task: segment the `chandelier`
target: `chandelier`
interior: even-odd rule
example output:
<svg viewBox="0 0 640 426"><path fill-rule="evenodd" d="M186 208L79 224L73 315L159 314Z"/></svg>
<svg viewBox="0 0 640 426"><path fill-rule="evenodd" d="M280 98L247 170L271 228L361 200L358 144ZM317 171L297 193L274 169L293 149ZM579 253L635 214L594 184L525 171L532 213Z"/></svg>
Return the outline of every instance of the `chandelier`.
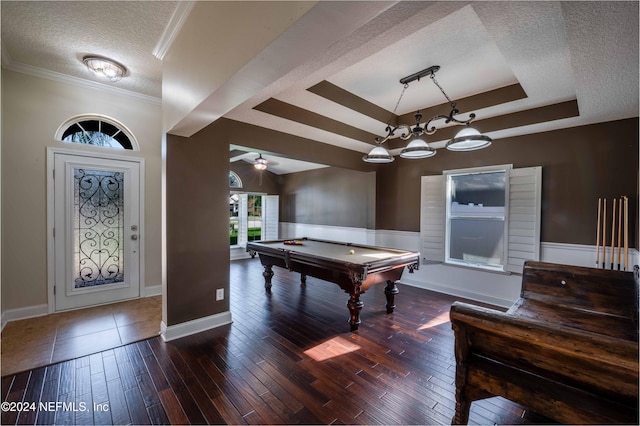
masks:
<svg viewBox="0 0 640 426"><path fill-rule="evenodd" d="M460 113L455 104L448 96L435 78L435 74L441 67L436 65L400 79L400 83L404 85L402 91L393 111L394 116L406 89L410 83L428 75L432 82L437 86L449 103L451 109L448 115L441 114L429 118L422 127L421 122L423 117L419 110L414 114L415 122L414 128L408 124L400 124L393 126L388 122L385 130L388 134L384 137L375 137L376 145L369 154L364 156L363 161L371 163L388 163L394 161L394 157L381 145L395 136L395 132L399 130L404 131L398 136L405 141L412 139L400 153L400 157L410 159L416 159L432 157L436 154L436 150L427 144L422 135L433 135L437 130L436 126L429 127L433 120L445 119L445 124L451 123L465 127L457 133L455 137L446 143L446 149L453 151L471 151L487 147L492 144L492 139L482 134L469 125L476 117L474 113L469 114L469 118L465 120L455 117Z"/></svg>
<svg viewBox="0 0 640 426"><path fill-rule="evenodd" d="M122 78L126 73L126 68L122 65L112 60L103 57L95 56L84 56L83 61L88 69L98 76L105 78L112 82L116 82L122 79Z"/></svg>

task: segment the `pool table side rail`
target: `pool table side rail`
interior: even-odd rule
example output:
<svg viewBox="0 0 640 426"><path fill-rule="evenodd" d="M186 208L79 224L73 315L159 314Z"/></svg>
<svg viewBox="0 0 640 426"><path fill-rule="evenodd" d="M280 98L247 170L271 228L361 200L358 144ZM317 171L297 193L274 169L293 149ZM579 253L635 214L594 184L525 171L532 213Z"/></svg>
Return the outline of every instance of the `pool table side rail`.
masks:
<svg viewBox="0 0 640 426"><path fill-rule="evenodd" d="M375 250L382 250L396 253L393 257L386 259L374 260L369 262L363 263L344 261L338 259L320 255L304 253L295 251L296 245L291 245L291 249L274 246L270 244L279 244L292 239L267 241L248 242L246 250L278 258L284 259L285 263L287 269L293 269L289 266L291 261L301 262L311 266L322 267L330 266L335 269L337 268L346 273L352 271L356 271L365 277L370 273L377 273L396 268L413 265L410 269L410 273L418 269L420 256L419 253L396 249L357 244L335 242L326 240L304 238L299 240L303 240L342 245L349 247L361 248Z"/></svg>
<svg viewBox="0 0 640 426"><path fill-rule="evenodd" d="M250 242L247 243L247 251L249 250L248 246L257 244L263 247L266 247L275 244L283 244L288 241L300 241L304 243L304 241L341 245L347 247L359 248L375 250L382 250L399 253L411 253L407 250L380 246L367 245L363 244L328 240L319 239L315 238L304 237L300 238L291 238L275 240L262 240ZM292 244L287 247L291 247L291 250L295 250L296 245Z"/></svg>

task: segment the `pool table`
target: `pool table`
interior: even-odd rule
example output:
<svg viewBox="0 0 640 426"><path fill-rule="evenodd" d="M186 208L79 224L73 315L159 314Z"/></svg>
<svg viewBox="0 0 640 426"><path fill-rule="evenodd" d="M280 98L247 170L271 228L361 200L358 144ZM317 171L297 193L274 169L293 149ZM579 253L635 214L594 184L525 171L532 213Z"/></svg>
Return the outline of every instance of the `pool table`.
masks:
<svg viewBox="0 0 640 426"><path fill-rule="evenodd" d="M258 255L264 268L265 290L270 291L274 265L301 273L301 284L306 284L306 277L310 276L334 283L341 287L350 296L347 305L349 310L351 331L357 330L360 323L360 312L363 306L360 296L371 286L385 281L386 308L388 314L395 310L395 295L399 292L395 283L401 278L405 265L411 273L419 267L419 253L387 248L307 238L300 239L248 242L246 249L252 257Z"/></svg>

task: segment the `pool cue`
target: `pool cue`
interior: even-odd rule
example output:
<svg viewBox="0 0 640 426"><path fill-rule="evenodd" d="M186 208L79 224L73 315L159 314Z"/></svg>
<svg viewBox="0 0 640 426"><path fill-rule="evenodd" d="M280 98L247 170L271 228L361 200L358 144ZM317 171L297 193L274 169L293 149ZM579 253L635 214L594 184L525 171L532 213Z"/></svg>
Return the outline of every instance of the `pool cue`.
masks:
<svg viewBox="0 0 640 426"><path fill-rule="evenodd" d="M628 197L624 196L624 225L625 230L624 231L624 270L627 271L629 270L629 265L628 250L629 246L628 235Z"/></svg>
<svg viewBox="0 0 640 426"><path fill-rule="evenodd" d="M600 232L601 212L601 208L602 200L600 197L598 200L597 225L597 233L596 231L597 239L596 244L597 248L596 253L596 267L597 269L600 265Z"/></svg>
<svg viewBox="0 0 640 426"><path fill-rule="evenodd" d="M602 233L602 266L603 270L605 268L606 258L606 220L607 202L606 197L603 201L603 212Z"/></svg>
<svg viewBox="0 0 640 426"><path fill-rule="evenodd" d="M615 235L616 213L616 201L615 197L612 201L613 203L612 210L612 223L611 227L612 231L611 234L611 256L610 269L614 270L614 256L615 252L614 247L615 239Z"/></svg>
<svg viewBox="0 0 640 426"><path fill-rule="evenodd" d="M618 224L617 247L617 269L621 271L621 247L622 231L623 205L623 200L621 197L619 200Z"/></svg>

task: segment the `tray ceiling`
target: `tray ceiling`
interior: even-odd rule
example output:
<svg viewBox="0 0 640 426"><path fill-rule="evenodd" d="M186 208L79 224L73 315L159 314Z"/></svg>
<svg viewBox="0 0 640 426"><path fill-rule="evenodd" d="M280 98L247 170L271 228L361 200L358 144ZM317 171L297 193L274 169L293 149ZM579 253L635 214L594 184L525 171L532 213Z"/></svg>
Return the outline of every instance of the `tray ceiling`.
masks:
<svg viewBox="0 0 640 426"><path fill-rule="evenodd" d="M268 60L259 55L234 74L250 80L271 63L287 64L267 83L258 84L241 97L220 101L221 91L233 88L233 80L210 93L201 94L205 101L182 121L186 124L169 132L188 136L220 116L364 153L368 152L389 121L412 122L413 113L419 108L425 117L448 112L448 102L428 77L409 84L394 115L394 109L403 88L398 79L433 65L441 67L435 78L463 114L475 112L477 128L495 139L638 116L638 2L380 2L319 2L268 46ZM87 53L102 54L125 64L130 74L114 87L154 99L162 98L162 61L152 54L162 40L189 17L180 2L3 2L2 7L2 64L6 68L24 72L69 76L75 79L94 81L79 59ZM455 131L439 121L438 130L429 140L438 149ZM392 140L389 147L397 153L403 144ZM216 100L216 112L209 106Z"/></svg>

